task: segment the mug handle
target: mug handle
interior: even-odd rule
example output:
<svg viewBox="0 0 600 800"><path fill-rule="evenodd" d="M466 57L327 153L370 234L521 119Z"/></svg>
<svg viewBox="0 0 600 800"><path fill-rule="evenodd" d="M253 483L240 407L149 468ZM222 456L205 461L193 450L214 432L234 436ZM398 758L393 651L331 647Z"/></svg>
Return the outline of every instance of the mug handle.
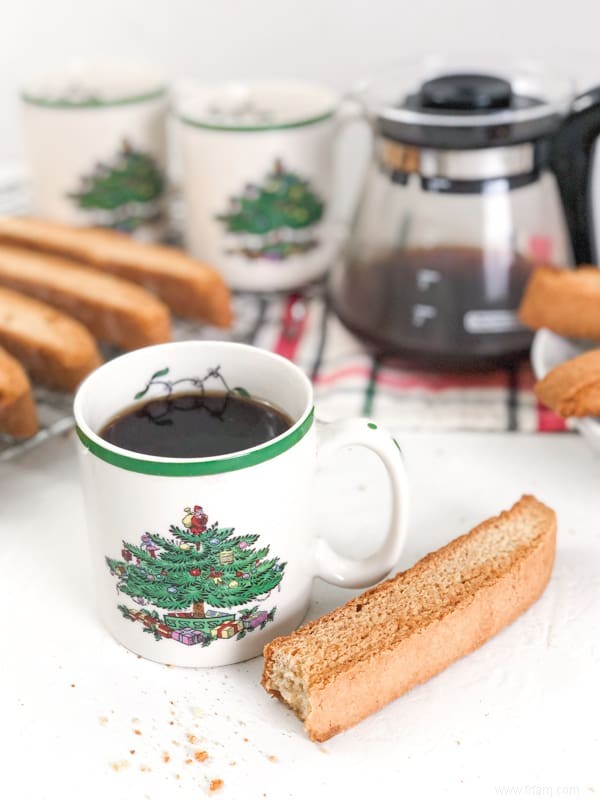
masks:
<svg viewBox="0 0 600 800"><path fill-rule="evenodd" d="M316 541L316 574L328 583L348 588L361 588L380 581L395 565L403 548L406 534L408 511L408 481L404 461L399 445L389 433L367 418L355 418L327 423L318 422L318 462L321 467L341 448L353 445L363 446L375 453L383 462L390 480L392 493L392 509L390 526L386 539L376 553L362 559L351 559L338 554L323 537L318 537Z"/></svg>

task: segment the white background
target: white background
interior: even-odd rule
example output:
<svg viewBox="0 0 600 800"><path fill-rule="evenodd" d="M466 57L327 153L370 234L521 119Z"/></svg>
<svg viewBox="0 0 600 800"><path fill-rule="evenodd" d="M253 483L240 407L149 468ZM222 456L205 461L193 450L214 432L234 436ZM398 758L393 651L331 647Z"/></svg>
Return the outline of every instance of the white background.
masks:
<svg viewBox="0 0 600 800"><path fill-rule="evenodd" d="M494 52L512 57L537 57L585 82L600 82L599 38L600 34L600 4L594 0L436 0L238 0L52 0L2 0L0 24L0 161L20 154L17 90L24 78L75 59L111 56L142 58L163 67L170 76L189 75L205 80L275 77L295 77L324 82L343 90L359 77L380 65L437 52Z"/></svg>

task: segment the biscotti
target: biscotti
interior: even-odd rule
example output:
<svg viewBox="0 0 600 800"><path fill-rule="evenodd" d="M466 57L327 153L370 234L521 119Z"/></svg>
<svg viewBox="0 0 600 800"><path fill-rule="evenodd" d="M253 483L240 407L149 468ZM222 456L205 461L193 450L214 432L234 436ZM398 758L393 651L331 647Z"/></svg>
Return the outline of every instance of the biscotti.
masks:
<svg viewBox="0 0 600 800"><path fill-rule="evenodd" d="M562 417L600 416L600 349L595 349L584 353L559 365L553 369L542 379L535 384L534 389L537 398L545 405L553 410Z"/></svg>
<svg viewBox="0 0 600 800"><path fill-rule="evenodd" d="M101 274L83 267L77 267L69 260L8 245L0 245L0 285L20 291L59 308L81 322L99 339L125 349L133 349L170 340L170 316L167 307L150 293L128 281L109 275Z"/></svg>
<svg viewBox="0 0 600 800"><path fill-rule="evenodd" d="M93 337L82 324L51 306L15 291L0 286L0 345L17 358L34 380L49 387L64 391L73 391L85 376L101 363L101 357Z"/></svg>
<svg viewBox="0 0 600 800"><path fill-rule="evenodd" d="M524 324L533 329L545 327L563 336L600 341L600 269L586 266L575 270L558 269L549 267L539 267L533 273L527 285L519 311L519 317Z"/></svg>
<svg viewBox="0 0 600 800"><path fill-rule="evenodd" d="M304 723L312 740L323 741L351 726L477 648L519 616L541 595L550 577L555 554L556 520L554 512L531 496L525 496L509 510L489 520L418 562L415 566L359 596L338 609L265 646L263 687L291 707Z"/></svg>
<svg viewBox="0 0 600 800"><path fill-rule="evenodd" d="M230 294L225 282L216 270L173 247L145 244L121 233L101 228L76 228L35 218L14 217L0 219L0 240L70 257L81 262L140 284L157 294L177 315L202 320L221 327L229 327L232 317Z"/></svg>
<svg viewBox="0 0 600 800"><path fill-rule="evenodd" d="M38 430L38 423L36 410L30 382L22 366L10 354L0 347L0 432L19 438L26 438L34 435Z"/></svg>

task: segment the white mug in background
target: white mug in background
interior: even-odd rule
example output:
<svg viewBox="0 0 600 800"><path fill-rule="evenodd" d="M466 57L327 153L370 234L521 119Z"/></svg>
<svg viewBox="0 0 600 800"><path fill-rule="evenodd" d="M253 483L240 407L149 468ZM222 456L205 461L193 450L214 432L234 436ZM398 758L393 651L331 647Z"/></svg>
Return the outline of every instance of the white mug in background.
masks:
<svg viewBox="0 0 600 800"><path fill-rule="evenodd" d="M185 242L191 254L216 266L232 288L251 291L290 290L322 277L336 257L345 228L334 220L334 148L339 127L340 98L325 88L286 82L234 84L219 86L182 85L176 89L174 100L185 206Z"/></svg>
<svg viewBox="0 0 600 800"><path fill-rule="evenodd" d="M74 405L88 525L100 614L109 632L127 648L149 659L180 666L201 667L229 664L259 655L267 642L294 629L306 615L314 576L345 587L362 587L382 579L396 563L404 544L408 498L407 481L400 448L391 436L368 419L352 419L323 424L314 421L312 384L294 364L276 354L243 344L189 340L141 349L107 362L88 377L77 392ZM162 458L129 451L109 443L98 434L106 422L140 398L157 399L187 384L192 391L228 387L232 391L270 401L289 415L294 424L278 437L250 449L210 458ZM317 464L324 464L335 451L349 445L361 445L380 456L391 482L392 511L390 529L380 548L366 559L352 560L337 553L317 532L315 493Z"/></svg>
<svg viewBox="0 0 600 800"><path fill-rule="evenodd" d="M32 211L35 215L73 225L102 226L133 233L143 239L156 241L166 231L166 122L168 95L164 80L146 68L130 64L109 63L77 66L30 81L21 92L25 141L32 193Z"/></svg>

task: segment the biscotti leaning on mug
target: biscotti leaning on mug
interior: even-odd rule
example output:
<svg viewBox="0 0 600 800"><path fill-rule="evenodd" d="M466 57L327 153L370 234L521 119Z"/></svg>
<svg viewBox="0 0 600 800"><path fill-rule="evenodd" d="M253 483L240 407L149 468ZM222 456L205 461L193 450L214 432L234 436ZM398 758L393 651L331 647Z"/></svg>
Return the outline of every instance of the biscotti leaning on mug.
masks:
<svg viewBox="0 0 600 800"><path fill-rule="evenodd" d="M273 640L264 649L265 662L262 683L265 689L292 708L313 740L323 741L350 727L477 648L524 612L543 593L551 573L555 555L556 513L531 496L524 496L508 511L486 521L434 553L429 554L410 569L368 591L329 614L311 622L290 635Z"/></svg>

